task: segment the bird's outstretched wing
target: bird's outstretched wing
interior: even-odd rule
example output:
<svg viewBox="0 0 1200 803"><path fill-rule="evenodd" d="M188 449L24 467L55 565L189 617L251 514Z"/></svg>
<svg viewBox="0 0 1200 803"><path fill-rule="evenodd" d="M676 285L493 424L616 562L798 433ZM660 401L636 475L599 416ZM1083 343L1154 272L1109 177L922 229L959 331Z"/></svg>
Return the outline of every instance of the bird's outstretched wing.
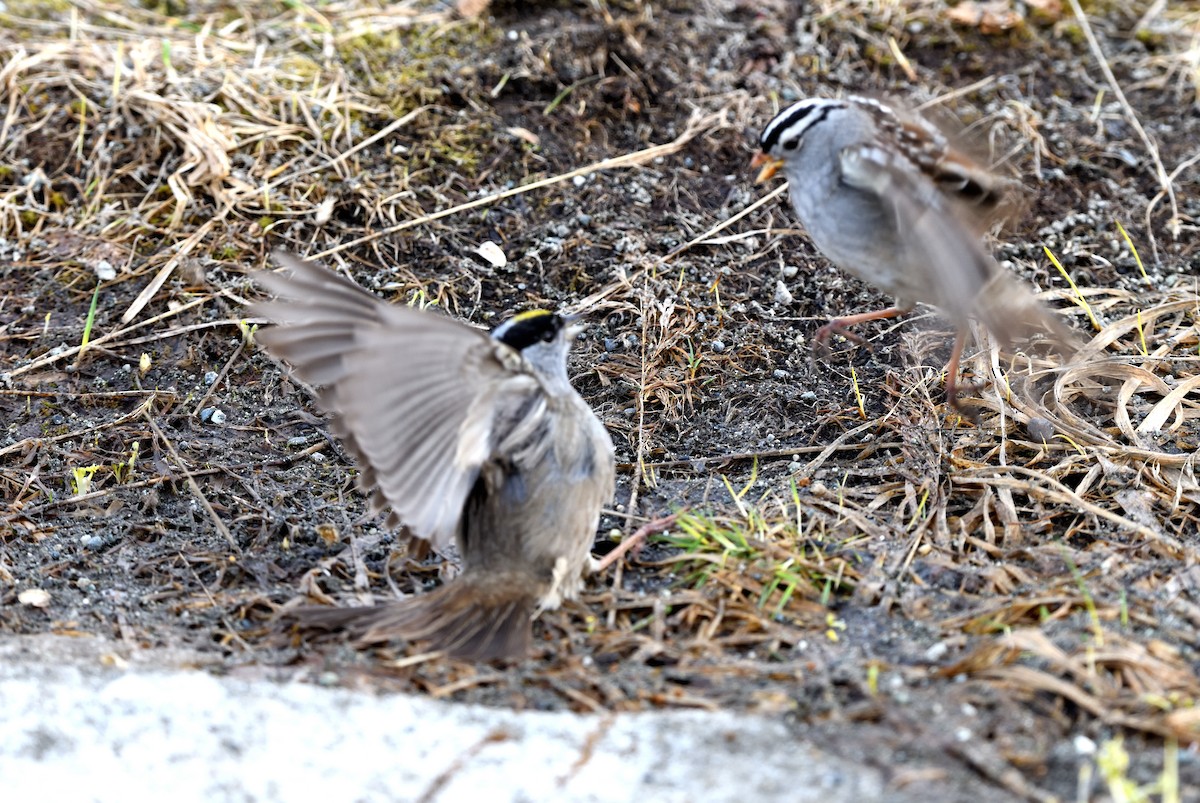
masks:
<svg viewBox="0 0 1200 803"><path fill-rule="evenodd" d="M537 387L536 379L522 371L520 356L482 331L441 315L385 303L344 277L281 251L273 256L285 272L260 272L254 279L276 298L253 305L252 312L276 323L256 335L270 353L290 364L301 380L323 387L319 400L334 416L334 428L360 466L359 486L370 495L373 513L390 506L389 526L403 524L440 550L453 542L463 506L484 462L491 456L497 436L494 428L496 400L522 386Z"/></svg>

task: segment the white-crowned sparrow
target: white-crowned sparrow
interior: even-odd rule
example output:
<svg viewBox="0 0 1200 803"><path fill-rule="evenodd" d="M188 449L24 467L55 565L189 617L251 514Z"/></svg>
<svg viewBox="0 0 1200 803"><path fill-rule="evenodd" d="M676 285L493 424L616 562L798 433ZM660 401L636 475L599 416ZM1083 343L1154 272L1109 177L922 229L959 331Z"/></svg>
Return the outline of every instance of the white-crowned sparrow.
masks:
<svg viewBox="0 0 1200 803"><path fill-rule="evenodd" d="M862 280L896 296L895 307L833 319L817 331L816 342L822 348L835 331L857 341L845 328L864 321L900 316L921 301L938 307L952 318L958 332L947 370L947 400L957 402L957 376L969 318L978 318L1006 347L1038 331L1046 331L1056 351L1067 357L1077 348L1075 335L990 257L981 245L980 232L1003 201L1010 183L991 174L952 146L938 129L918 116L868 98L848 97L841 99L805 99L783 110L764 128L752 166L762 168L755 181L764 182L782 167L788 179L790 201L814 245L833 263Z"/></svg>
<svg viewBox="0 0 1200 803"><path fill-rule="evenodd" d="M566 359L574 334L572 320L543 310L518 314L489 334L439 314L386 304L342 276L283 253L274 256L287 273L260 272L254 279L277 298L254 305L253 312L277 324L256 334L271 354L289 363L302 380L322 387L320 404L334 414L333 427L360 465L359 486L370 496L373 513L390 506L389 525L402 525L440 550L455 542L462 560L462 574L434 591L374 607L309 610L301 619L303 624L348 631L367 644L397 638L430 641L434 647L463 658L517 657L528 649L532 617L575 595L592 563L590 552L602 507L614 494L613 443L601 422L568 381Z"/></svg>

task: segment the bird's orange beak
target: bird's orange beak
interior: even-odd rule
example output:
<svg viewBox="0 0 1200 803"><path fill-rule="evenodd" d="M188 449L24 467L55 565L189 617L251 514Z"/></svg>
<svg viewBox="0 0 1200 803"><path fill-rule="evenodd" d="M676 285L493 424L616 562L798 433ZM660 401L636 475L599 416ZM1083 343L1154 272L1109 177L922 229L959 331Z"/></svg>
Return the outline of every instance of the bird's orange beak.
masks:
<svg viewBox="0 0 1200 803"><path fill-rule="evenodd" d="M757 151L750 164L752 168L761 168L758 173L755 179L755 183L760 184L765 182L772 178L775 174L783 165L783 160L769 156L764 151Z"/></svg>

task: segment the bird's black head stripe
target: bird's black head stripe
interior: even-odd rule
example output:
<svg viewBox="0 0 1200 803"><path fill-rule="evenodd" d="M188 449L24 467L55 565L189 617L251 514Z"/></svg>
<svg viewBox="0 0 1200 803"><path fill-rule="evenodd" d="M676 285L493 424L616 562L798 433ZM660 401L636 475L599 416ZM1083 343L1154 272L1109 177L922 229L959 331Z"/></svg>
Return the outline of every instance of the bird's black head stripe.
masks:
<svg viewBox="0 0 1200 803"><path fill-rule="evenodd" d="M779 143L785 133L795 130L806 130L817 123L824 119L833 108L837 108L839 104L830 102L822 103L801 102L790 107L775 117L764 130L760 139L760 148L765 153L770 153ZM813 114L817 115L801 128L799 124Z"/></svg>
<svg viewBox="0 0 1200 803"><path fill-rule="evenodd" d="M566 322L560 315L542 310L533 310L516 316L495 329L492 334L494 338L519 351L540 342L551 342L565 326Z"/></svg>

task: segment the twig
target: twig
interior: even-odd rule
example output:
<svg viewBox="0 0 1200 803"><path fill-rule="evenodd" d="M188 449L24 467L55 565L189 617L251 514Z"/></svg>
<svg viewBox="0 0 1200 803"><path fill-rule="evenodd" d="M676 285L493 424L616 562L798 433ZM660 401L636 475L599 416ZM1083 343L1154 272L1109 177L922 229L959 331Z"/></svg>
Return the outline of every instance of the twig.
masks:
<svg viewBox="0 0 1200 803"><path fill-rule="evenodd" d="M429 106L421 106L395 120L373 135L320 164L314 165L288 173L255 189L253 194L259 194L277 187L286 185L303 176L334 168L354 154L387 137L416 118L420 114L428 110Z"/></svg>
<svg viewBox="0 0 1200 803"><path fill-rule="evenodd" d="M198 229L179 244L175 253L151 280L121 317L122 323L129 323L155 295L180 263L208 234L218 223L223 221L233 209L233 204L227 203L218 213L208 220Z"/></svg>
<svg viewBox="0 0 1200 803"><path fill-rule="evenodd" d="M392 226L337 245L308 257L313 260L319 260L358 246L383 238L404 230L425 224L475 208L495 203L507 198L558 184L589 173L641 165L660 157L675 153L696 136L724 117L722 112L692 118L682 134L673 141L604 160L571 171L483 197Z"/></svg>
<svg viewBox="0 0 1200 803"><path fill-rule="evenodd" d="M176 475L157 475L134 482L125 482L114 488L106 488L84 494L59 498L21 509L22 514L35 515L51 509L69 504L76 504L111 495L116 489L129 490L155 485L176 480ZM267 467L289 466L301 459L326 448L327 444L323 440L284 458L252 463L229 464L212 468L193 470L192 476L197 477L226 472L238 472ZM121 423L116 421L111 424Z"/></svg>
<svg viewBox="0 0 1200 803"><path fill-rule="evenodd" d="M243 322L252 323L262 323L261 319L232 318L213 321L208 321L176 327L152 334L126 340L121 340L107 344L110 349L115 349L128 346L160 341L166 339L197 331L225 326L240 326Z"/></svg>
<svg viewBox="0 0 1200 803"><path fill-rule="evenodd" d="M785 458L795 455L826 452L830 447L825 445L750 452L732 453L710 457L642 463L647 468L692 468L698 470L703 466L712 465L721 465L732 462L755 459ZM834 444L833 451L873 450L901 448L904 444L898 440L893 442L843 443ZM633 468L633 464L617 464L618 469L627 470Z"/></svg>
<svg viewBox="0 0 1200 803"><path fill-rule="evenodd" d="M214 523L216 528L226 540L234 553L240 556L242 551L227 528L201 490L193 475L179 454L148 411L145 411L145 418L151 428L175 461L178 467L188 483L190 489L197 500L204 508Z"/></svg>
<svg viewBox="0 0 1200 803"><path fill-rule="evenodd" d="M628 552L643 542L649 535L666 530L674 524L679 514L675 513L665 517L648 522L631 535L623 539L621 543L597 563L594 568L595 573L602 572Z"/></svg>
<svg viewBox="0 0 1200 803"><path fill-rule="evenodd" d="M43 444L78 438L84 435L106 428L118 426L144 414L150 406L158 397L158 393L153 393L134 410L127 414L106 423L77 430L55 436L45 437L27 438L0 449L0 456L21 450L34 443Z"/></svg>
<svg viewBox="0 0 1200 803"><path fill-rule="evenodd" d="M1066 486L1042 472L1014 465L993 467L982 470L994 476L972 476L962 473L951 478L954 483L970 485L974 484L1013 488L1032 496L1046 496L1060 503L1073 506L1080 510L1117 525L1123 529L1133 532L1160 548L1167 557L1180 558L1194 551L1172 536L1126 518L1085 500ZM1007 473L1028 477L1033 482L1023 481L1014 476L1000 476L1000 469Z"/></svg>
<svg viewBox="0 0 1200 803"><path fill-rule="evenodd" d="M220 611L219 615L221 620L230 636L248 653L254 654L255 650L238 633L198 574L182 553L177 551L177 555L188 569L214 609Z"/></svg>
<svg viewBox="0 0 1200 803"><path fill-rule="evenodd" d="M230 295L226 290L214 295L195 299L173 310L169 310L159 315L102 336L91 341L90 346L94 347L107 342L136 329L176 316L189 309L217 297ZM59 352L45 355L6 374L0 374L0 381L9 380L36 369L76 355L80 349L78 345Z"/></svg>
<svg viewBox="0 0 1200 803"><path fill-rule="evenodd" d="M1157 146L1149 136L1125 96L1114 74L1082 8L1077 0L1069 0L1075 16L1106 79L1117 98L1130 124L1139 135L1155 167L1155 175L1163 191L1169 198L1172 214L1167 226L1174 239L1178 239L1181 225L1181 220L1172 183L1161 160ZM1158 260L1157 242L1150 225L1150 206L1148 204L1145 223L1156 261Z"/></svg>
<svg viewBox="0 0 1200 803"><path fill-rule="evenodd" d="M635 475L630 485L630 497L626 508L629 513L636 513L638 494L642 482L647 481L648 477L644 463L646 439L645 418L645 398L649 372L647 356L649 329L649 311L646 306L646 301L649 296L649 288L643 288L643 292L639 294L642 328L639 355L639 375L636 402L637 418L637 436L635 448L634 463L636 467ZM647 281L650 275L647 271L642 277Z"/></svg>
<svg viewBox="0 0 1200 803"><path fill-rule="evenodd" d="M984 78L966 86L960 87L938 96L918 105L916 111L923 111L929 108L940 105L961 96L977 92L995 82L996 76L988 76Z"/></svg>
<svg viewBox="0 0 1200 803"><path fill-rule="evenodd" d="M722 221L697 237L677 247L661 258L660 262L665 263L694 246L702 243L713 235L721 231L745 217L751 214L766 204L772 201L788 189L788 183L784 181L769 193L763 196L752 204L736 214Z"/></svg>
<svg viewBox="0 0 1200 803"><path fill-rule="evenodd" d="M201 411L214 394L229 371L235 362L244 350L246 342L244 338L239 343L237 347L216 378L211 384L206 392L196 404L192 412L193 417L199 416Z"/></svg>
<svg viewBox="0 0 1200 803"><path fill-rule="evenodd" d="M818 456L808 463L800 472L804 476L812 476L816 469L821 465L835 452L846 447L846 441L865 430L873 428L881 428L884 421L894 413L889 413L884 419L868 421L843 433L831 443L821 448Z"/></svg>

